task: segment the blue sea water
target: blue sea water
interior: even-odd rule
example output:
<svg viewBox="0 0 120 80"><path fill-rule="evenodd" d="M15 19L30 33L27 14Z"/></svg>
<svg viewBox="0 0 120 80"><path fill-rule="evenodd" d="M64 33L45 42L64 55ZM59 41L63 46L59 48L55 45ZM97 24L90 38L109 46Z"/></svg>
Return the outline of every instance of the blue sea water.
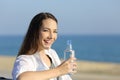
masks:
<svg viewBox="0 0 120 80"><path fill-rule="evenodd" d="M72 41L73 49L75 50L75 54L77 58L77 59L82 60L96 61L107 62L111 62L120 63L120 35L59 35L57 40L56 41L53 45L52 48L54 48L57 52L61 59L62 58L63 58L64 53L63 55L65 48L66 50L67 45L66 42L67 40L71 40ZM3 55L16 56L18 52L24 37L25 36L0 36L0 55Z"/></svg>

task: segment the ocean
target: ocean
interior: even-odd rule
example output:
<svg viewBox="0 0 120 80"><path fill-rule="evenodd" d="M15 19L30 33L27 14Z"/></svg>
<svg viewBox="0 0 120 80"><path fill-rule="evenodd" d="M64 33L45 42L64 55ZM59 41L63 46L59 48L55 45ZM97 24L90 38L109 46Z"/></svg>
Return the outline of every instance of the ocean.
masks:
<svg viewBox="0 0 120 80"><path fill-rule="evenodd" d="M61 59L62 58L64 57L64 50L66 49L67 45L67 40L71 40L72 42L72 46L75 51L75 55L78 60L87 60L92 61L105 62L109 62L120 63L120 35L59 35L57 40L56 41L53 45L52 48L55 49ZM16 56L18 52L24 37L25 36L0 36L0 55L11 56Z"/></svg>

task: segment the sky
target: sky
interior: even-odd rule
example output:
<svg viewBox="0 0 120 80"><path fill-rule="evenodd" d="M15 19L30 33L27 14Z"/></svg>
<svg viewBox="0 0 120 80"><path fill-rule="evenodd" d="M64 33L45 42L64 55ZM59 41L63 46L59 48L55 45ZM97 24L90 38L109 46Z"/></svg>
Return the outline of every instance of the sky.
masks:
<svg viewBox="0 0 120 80"><path fill-rule="evenodd" d="M58 33L61 34L69 34L90 35L113 35L115 34L120 35L120 0L0 0L0 35L24 35L26 32L28 28L30 22L33 17L37 14L41 12L49 12L56 16L56 17L58 20Z"/></svg>

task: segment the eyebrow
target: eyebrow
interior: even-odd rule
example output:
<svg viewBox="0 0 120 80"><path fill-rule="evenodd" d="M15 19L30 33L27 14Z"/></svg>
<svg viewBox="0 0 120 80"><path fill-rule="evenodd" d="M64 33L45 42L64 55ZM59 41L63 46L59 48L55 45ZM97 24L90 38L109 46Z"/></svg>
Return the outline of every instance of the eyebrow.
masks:
<svg viewBox="0 0 120 80"><path fill-rule="evenodd" d="M44 27L41 29L49 29L51 28ZM55 29L53 30L57 30L59 29Z"/></svg>

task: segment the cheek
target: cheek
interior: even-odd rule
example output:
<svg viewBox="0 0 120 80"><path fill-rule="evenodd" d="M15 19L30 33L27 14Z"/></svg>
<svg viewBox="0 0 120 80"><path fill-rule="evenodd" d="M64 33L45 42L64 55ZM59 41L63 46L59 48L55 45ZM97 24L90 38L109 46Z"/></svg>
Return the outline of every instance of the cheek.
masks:
<svg viewBox="0 0 120 80"><path fill-rule="evenodd" d="M45 36L42 32L39 37L40 42L42 45L44 38L45 40Z"/></svg>
<svg viewBox="0 0 120 80"><path fill-rule="evenodd" d="M41 33L41 38L43 39L47 37L48 35L44 33Z"/></svg>

